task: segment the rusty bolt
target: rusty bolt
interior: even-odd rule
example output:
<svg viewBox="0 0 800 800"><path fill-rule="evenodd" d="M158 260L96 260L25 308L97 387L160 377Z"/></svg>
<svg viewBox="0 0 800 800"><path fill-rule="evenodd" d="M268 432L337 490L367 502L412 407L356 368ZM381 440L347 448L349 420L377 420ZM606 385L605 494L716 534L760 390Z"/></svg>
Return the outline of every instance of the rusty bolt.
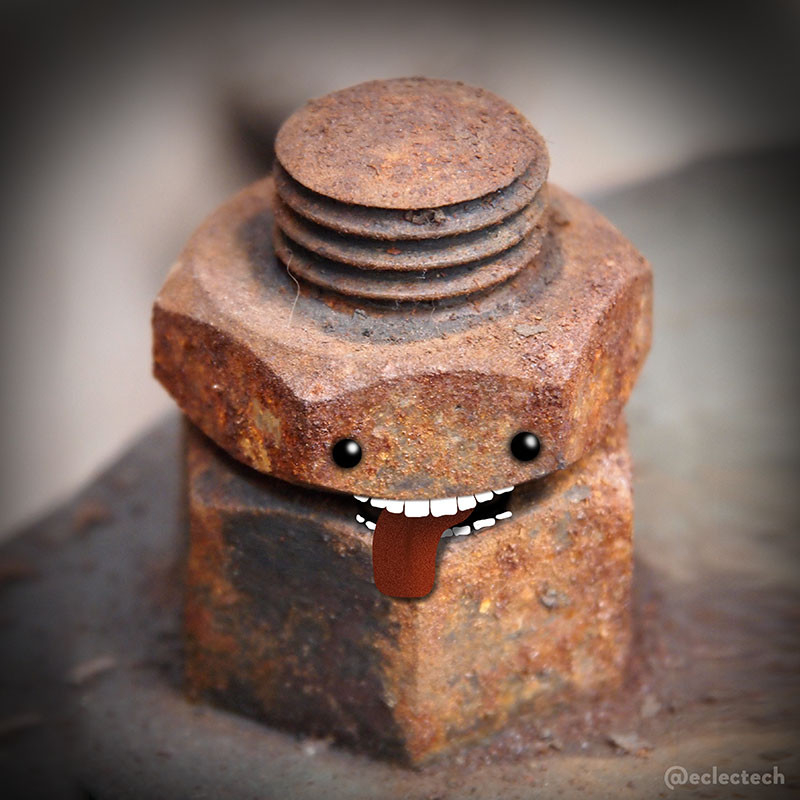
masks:
<svg viewBox="0 0 800 800"><path fill-rule="evenodd" d="M595 691L619 683L628 650L632 509L623 409L651 342L651 272L646 260L600 214L546 180L549 162L544 141L516 109L488 92L447 81L406 79L366 83L311 102L287 119L277 138L275 173L241 191L201 225L174 266L154 306L154 371L191 421L187 452L191 536L186 606L188 686L192 692L292 729L332 736L371 752L419 763L501 726L520 709L549 707L571 692ZM410 502L486 494L498 487L516 487L488 530L442 540L436 590L422 601L393 600L376 591L369 568L370 503L351 496ZM509 444L519 432L534 432L537 458L514 458ZM346 469L331 456L334 444L349 438L359 445Z"/></svg>
<svg viewBox="0 0 800 800"><path fill-rule="evenodd" d="M155 373L190 419L213 440L244 464L290 482L354 494L391 498L444 497L527 482L573 463L603 441L617 421L648 349L650 333L650 269L633 247L593 209L545 181L549 159L542 139L515 109L487 92L450 82L415 79L367 83L312 102L291 116L278 134L276 175L251 185L212 215L193 237L170 274L156 302L153 317ZM508 440L521 429L534 431L543 443L541 456L528 464L508 457ZM365 456L354 470L340 470L330 457L332 443L347 436L358 440Z"/></svg>

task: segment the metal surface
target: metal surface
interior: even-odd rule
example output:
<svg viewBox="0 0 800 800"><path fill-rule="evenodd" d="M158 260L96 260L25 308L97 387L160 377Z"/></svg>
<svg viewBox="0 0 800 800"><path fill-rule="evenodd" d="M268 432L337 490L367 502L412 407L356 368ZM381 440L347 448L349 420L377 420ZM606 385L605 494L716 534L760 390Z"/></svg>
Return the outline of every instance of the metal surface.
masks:
<svg viewBox="0 0 800 800"><path fill-rule="evenodd" d="M187 577L186 634L187 684L193 695L305 734L331 737L364 752L417 764L496 731L524 710L547 714L567 701L618 687L629 655L632 510L629 459L624 425L619 426L605 443L570 468L515 490L508 506L514 517L469 536L444 539L439 547L436 589L421 601L391 599L377 591L372 581L371 533L353 521L353 500L324 492L301 490L241 467L191 427L187 443L190 544Z"/></svg>
<svg viewBox="0 0 800 800"><path fill-rule="evenodd" d="M230 454L251 467L293 483L364 495L401 498L450 496L523 483L574 463L604 440L618 420L650 344L651 278L649 265L623 237L595 211L558 188L544 186L548 162L545 144L518 112L490 94L452 82L414 79L367 83L315 101L288 119L277 136L276 157L292 177L338 201L337 218L353 224L322 226L301 217L277 196L289 184L278 166L277 193L270 178L251 185L212 215L189 242L156 301L153 320L155 374L197 426ZM341 233L361 228L367 207L388 184L410 194L430 183L440 193L425 200L440 207L420 212L422 228L453 222L446 237L388 240ZM535 431L544 445L537 461L523 464L508 456L508 440L520 429ZM340 438L357 438L365 456L355 469L342 470L331 461L329 448ZM389 147L394 170L380 177L352 166L387 157ZM306 206L289 192L301 214ZM468 202L454 211L445 204ZM412 210L421 204L393 204Z"/></svg>
<svg viewBox="0 0 800 800"><path fill-rule="evenodd" d="M412 303L399 308L335 302L305 282L299 284L274 254L269 180L251 186L214 214L194 236L170 274L154 309L154 372L192 421L240 462L290 482L356 494L402 498L450 496L523 483L575 462L603 440L619 417L649 347L651 310L650 266L599 213L555 187L551 187L550 229L533 264L493 290L455 305ZM527 465L508 456L508 441L520 429L535 431L543 443L542 456ZM329 457L331 444L344 437L357 438L365 455L356 469L340 470Z"/></svg>
<svg viewBox="0 0 800 800"><path fill-rule="evenodd" d="M537 213L533 228L521 241L495 256L441 269L403 270L362 270L316 256L287 238L282 230L276 226L274 241L276 255L286 264L292 265L290 274L324 290L343 295L351 302L370 300L402 303L428 301L449 307L453 298L463 302L463 296L493 289L525 268L535 275L540 266L533 261L541 248L546 235L548 220L544 213Z"/></svg>
<svg viewBox="0 0 800 800"><path fill-rule="evenodd" d="M285 205L271 178L253 184L214 214L189 242L157 300L153 316L155 373L196 426L237 461L226 461L211 444L192 436L187 449L190 547L186 586L187 687L192 694L306 733L332 736L359 749L417 764L496 731L524 709L552 710L556 703L616 687L630 651L631 497L622 412L650 344L651 280L649 264L600 214L556 187L544 185L548 156L540 137L511 107L491 95L453 83L414 79L365 84L316 101L289 118L278 135L276 157L292 179L338 203L353 203L353 223L326 228ZM438 537L448 525L426 525L426 548L410 521L383 540L423 576L405 584L392 558L376 560L371 539L355 520L354 500L341 494L419 500L476 494L513 486L507 518L485 533L445 545L435 590L422 601L389 600L376 583L405 598L426 595L434 576ZM381 221L399 207L420 214L423 227L456 220L473 229L436 237L390 240L341 233L361 226L376 198L382 198ZM543 445L536 461L515 460L508 444L519 430L533 431ZM354 438L364 454L356 467L342 470L329 455L334 442ZM496 220L499 190L520 208ZM293 189L278 168L278 188ZM250 475L242 463L272 477ZM386 531L378 517L375 541Z"/></svg>
<svg viewBox="0 0 800 800"><path fill-rule="evenodd" d="M542 137L513 106L487 91L451 81L412 78L363 83L309 102L284 122L276 141L276 157L291 177L310 190L339 201L358 205L408 210L425 209L470 201L508 186L534 163L546 165L548 157Z"/></svg>
<svg viewBox="0 0 800 800"><path fill-rule="evenodd" d="M314 101L290 117L281 129L276 147L275 190L269 202L276 221L275 252L294 277L351 300L396 304L457 299L492 289L533 263L549 227L546 180L549 161L544 141L510 105L489 94L455 82L414 79L369 82Z"/></svg>
<svg viewBox="0 0 800 800"><path fill-rule="evenodd" d="M537 199L501 223L475 231L437 239L387 241L352 237L345 238L340 234L304 220L283 204L277 195L273 196L271 205L277 224L285 235L306 249L322 257L367 270L396 270L400 271L423 270L461 265L494 256L516 245L530 234L541 219L546 209L545 192L539 191ZM529 260L519 263L519 270L525 266Z"/></svg>
<svg viewBox="0 0 800 800"><path fill-rule="evenodd" d="M342 203L310 191L293 180L277 161L274 170L276 189L283 202L304 218L337 232L381 240L417 240L436 239L444 236L466 233L500 223L529 204L543 186L547 172L547 164L536 162L521 176L506 187L474 200L459 204L419 210L385 209Z"/></svg>

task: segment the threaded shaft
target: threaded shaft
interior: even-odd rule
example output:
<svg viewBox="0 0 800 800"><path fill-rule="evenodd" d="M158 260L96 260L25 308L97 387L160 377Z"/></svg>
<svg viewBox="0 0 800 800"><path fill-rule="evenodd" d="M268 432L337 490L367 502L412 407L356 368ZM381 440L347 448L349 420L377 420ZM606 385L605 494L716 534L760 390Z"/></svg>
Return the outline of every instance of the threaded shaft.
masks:
<svg viewBox="0 0 800 800"><path fill-rule="evenodd" d="M390 302L409 302L466 296L504 282L533 262L546 233L548 160L542 139L516 111L496 97L449 82L408 80L386 81L356 87L357 99L332 95L291 118L279 134L272 203L276 223L274 237L275 252L296 277L329 291L351 297ZM393 186L375 165L374 182L363 169L363 159L379 161L370 151L380 151L387 169L408 173L423 186L405 185L390 198L394 208L372 204L381 189ZM331 154L331 143L348 123L372 133L375 143L359 141L357 165L346 151L338 160ZM327 156L318 179L298 153L305 152L311 160L317 150ZM459 198L463 201L423 208L409 208L417 198ZM443 124L456 132L445 155L440 152ZM403 100L409 104L399 122L396 108ZM504 143L513 155L491 155ZM475 189L497 187L476 197ZM381 127L388 127L398 143L393 142ZM333 121L330 98L336 101ZM314 188L296 179L298 173ZM352 202L360 195L370 202ZM451 104L442 109L442 96ZM349 123L348 111L357 121Z"/></svg>

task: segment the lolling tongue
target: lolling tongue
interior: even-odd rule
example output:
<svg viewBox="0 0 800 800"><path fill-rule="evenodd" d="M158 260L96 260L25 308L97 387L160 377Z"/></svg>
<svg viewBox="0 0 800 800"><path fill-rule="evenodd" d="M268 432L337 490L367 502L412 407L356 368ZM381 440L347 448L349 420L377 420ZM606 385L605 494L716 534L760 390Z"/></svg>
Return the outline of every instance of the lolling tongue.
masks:
<svg viewBox="0 0 800 800"><path fill-rule="evenodd" d="M402 514L389 513L385 508L380 514L373 534L372 551L373 569L375 584L381 592L391 597L414 598L425 597L432 589L435 581L437 548L443 532L449 528L465 520L472 513L469 509L450 516L410 518Z"/></svg>

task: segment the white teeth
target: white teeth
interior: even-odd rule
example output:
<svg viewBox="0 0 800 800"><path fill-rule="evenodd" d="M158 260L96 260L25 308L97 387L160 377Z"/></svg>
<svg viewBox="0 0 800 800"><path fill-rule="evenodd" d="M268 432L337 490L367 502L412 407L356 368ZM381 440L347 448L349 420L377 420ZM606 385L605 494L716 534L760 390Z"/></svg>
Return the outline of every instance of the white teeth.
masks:
<svg viewBox="0 0 800 800"><path fill-rule="evenodd" d="M453 536L453 531L450 527L449 529L445 530L442 535L442 538L451 537Z"/></svg>
<svg viewBox="0 0 800 800"><path fill-rule="evenodd" d="M457 503L457 498L451 496L450 498L434 499L430 501L430 512L432 516L437 517L456 514L458 510Z"/></svg>
<svg viewBox="0 0 800 800"><path fill-rule="evenodd" d="M457 499L457 506L459 510L468 510L473 508L477 505L477 501L473 495L468 495L464 496L459 496Z"/></svg>
<svg viewBox="0 0 800 800"><path fill-rule="evenodd" d="M428 515L430 511L430 500L409 500L405 502L405 516L414 518L419 517L424 517Z"/></svg>
<svg viewBox="0 0 800 800"><path fill-rule="evenodd" d="M430 515L437 517L454 515L459 511L471 510L481 503L487 502L495 496L513 491L514 487L510 486L492 491L481 492L477 494L427 500L396 500L380 498L371 498L367 496L353 495L358 502L367 503L378 509L384 509L393 514L403 513L409 518L420 518ZM447 531L444 535L465 535L472 530L469 526L458 526ZM494 525L495 519L488 519L475 523L474 530ZM363 516L357 515L355 520L374 530L375 524L365 520ZM498 521L512 516L512 512L506 511L495 516Z"/></svg>

